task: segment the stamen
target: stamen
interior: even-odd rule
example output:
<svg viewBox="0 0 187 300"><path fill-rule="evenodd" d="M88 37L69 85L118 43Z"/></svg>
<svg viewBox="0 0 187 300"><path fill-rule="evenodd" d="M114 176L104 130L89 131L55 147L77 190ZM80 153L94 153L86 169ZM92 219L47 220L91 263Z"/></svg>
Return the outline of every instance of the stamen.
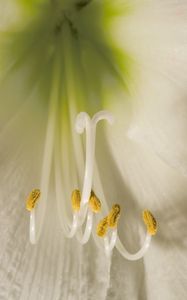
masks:
<svg viewBox="0 0 187 300"><path fill-rule="evenodd" d="M77 237L80 243L84 244L89 240L92 229L93 223L93 212L98 213L101 209L101 203L100 201L91 189L92 185L95 148L96 125L99 121L104 119L111 123L112 123L113 117L111 114L106 111L102 111L94 115L92 120L87 113L83 112L79 113L76 119L75 126L76 131L81 135L86 130L86 159L84 177L83 187L81 197L79 190L74 190L71 197L72 207L74 212L73 217L73 223L72 221L70 232L66 232L66 236L72 238L77 232ZM56 179L59 183L59 176L58 159L55 160ZM85 221L87 218L85 229L83 234L81 228ZM58 184L57 186L57 198L60 199ZM88 208L88 203L89 201L90 211ZM58 155L59 158L59 152Z"/></svg>
<svg viewBox="0 0 187 300"><path fill-rule="evenodd" d="M91 120L87 113L80 113L77 118L76 123L76 128L77 132L82 133L86 128L86 159L82 198L79 190L73 190L71 199L73 211L73 219L70 225L66 217L67 224L62 226L67 237L72 238L76 233L77 238L81 244L87 243L90 237L92 230L94 213L97 213L101 211L101 202L91 189L92 186L93 176L94 158L95 150L96 126L99 121L104 119L111 123L113 122L113 116L109 113L105 111L101 111L94 115ZM120 241L117 231L117 226L120 215L120 205L115 204L107 216L101 220L97 226L96 232L98 236L103 238L105 252L108 257L111 255L114 247L120 252L122 256L129 260L136 260L142 258L147 251L151 243L152 235L155 235L157 231L157 224L156 220L149 210L145 210L143 213L143 219L147 227L147 234L143 245L137 253L130 254ZM40 196L40 190L35 188L28 197L26 207L31 212L30 217L30 239L31 243L35 244L40 234L43 222L45 206L45 201L40 201L38 209L41 208L40 217L39 232L36 236L35 221L35 217L36 211L32 208L34 208ZM49 178L49 164L47 168L43 168L42 177L42 197L46 198L47 194ZM58 153L55 162L56 186L57 198L60 199L61 191L59 188L61 181L61 176L59 170L59 151ZM54 123L51 122L49 130L51 134L54 128ZM86 230L82 231L82 226L85 221L87 218L85 229ZM107 204L104 198L103 202L105 207L107 208ZM50 136L50 146L52 143L52 136ZM44 153L47 161L47 152ZM107 236L108 229L111 228L108 234ZM49 143L48 137L46 142ZM53 121L55 119L53 113ZM43 206L39 206L43 202Z"/></svg>
<svg viewBox="0 0 187 300"><path fill-rule="evenodd" d="M110 212L109 211L108 220L108 226L112 228L115 228L116 227L120 216L120 212L121 210L119 205L117 204L113 205L113 206Z"/></svg>
<svg viewBox="0 0 187 300"><path fill-rule="evenodd" d="M94 115L92 119L91 120L89 116L87 113L83 112L79 113L76 119L75 128L78 133L82 134L85 128L86 132L86 156L85 171L83 187L82 194L81 202L81 206L84 206L89 201L89 197L91 192L91 188L93 179L94 157L95 153L95 147L96 129L97 123L102 120L106 120L111 124L113 123L114 119L112 114L107 111L100 111Z"/></svg>
<svg viewBox="0 0 187 300"><path fill-rule="evenodd" d="M95 143L93 142L92 135L92 131L91 120L88 114L84 112L82 112L77 116L76 121L75 128L78 133L81 134L84 132L84 128L86 131L86 157L85 170L83 187L82 192L81 205L82 205L86 204L89 200L89 196L91 191L92 180L93 174L94 154L95 150Z"/></svg>
<svg viewBox="0 0 187 300"><path fill-rule="evenodd" d="M108 217L106 217L103 219L98 223L96 232L99 237L105 237L107 232L108 226Z"/></svg>
<svg viewBox="0 0 187 300"><path fill-rule="evenodd" d="M89 200L89 205L91 209L94 213L97 213L101 211L101 202L92 190L91 193Z"/></svg>
<svg viewBox="0 0 187 300"><path fill-rule="evenodd" d="M34 189L29 195L26 201L26 208L28 211L32 211L34 208L39 199L41 193L39 189Z"/></svg>
<svg viewBox="0 0 187 300"><path fill-rule="evenodd" d="M51 172L52 160L54 145L54 139L56 123L56 118L57 108L59 93L59 87L60 73L59 62L60 54L59 52L54 63L53 78L50 97L49 104L48 113L48 117L45 140L44 149L43 159L41 173L41 179L40 186L42 193L40 201L37 208L37 214L34 209L31 211L30 218L30 240L33 245L39 240L42 230L46 210L47 202L46 204L48 194L50 177Z"/></svg>
<svg viewBox="0 0 187 300"><path fill-rule="evenodd" d="M71 199L72 207L74 212L78 212L80 209L81 198L80 191L76 189L76 191L75 189L72 193Z"/></svg>
<svg viewBox="0 0 187 300"><path fill-rule="evenodd" d="M144 210L143 213L142 218L143 216L143 220L146 226L147 226L147 230L150 235L155 235L157 231L157 222L153 215L152 214L149 210Z"/></svg>

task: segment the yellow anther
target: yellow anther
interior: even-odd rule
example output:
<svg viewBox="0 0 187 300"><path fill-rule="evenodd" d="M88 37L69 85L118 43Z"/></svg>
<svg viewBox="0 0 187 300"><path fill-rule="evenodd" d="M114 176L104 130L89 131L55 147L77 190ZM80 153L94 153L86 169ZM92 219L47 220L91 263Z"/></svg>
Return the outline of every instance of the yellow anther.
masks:
<svg viewBox="0 0 187 300"><path fill-rule="evenodd" d="M116 204L114 205L113 205L111 210L108 215L108 226L112 228L116 227L120 216L120 210L121 212L120 205Z"/></svg>
<svg viewBox="0 0 187 300"><path fill-rule="evenodd" d="M153 215L152 214L149 210L144 210L143 213L143 220L146 226L147 226L147 230L150 235L155 235L157 231L157 222Z"/></svg>
<svg viewBox="0 0 187 300"><path fill-rule="evenodd" d="M105 237L106 233L107 233L108 225L108 217L106 217L103 219L98 223L96 232L99 237Z"/></svg>
<svg viewBox="0 0 187 300"><path fill-rule="evenodd" d="M75 212L80 210L81 197L80 192L79 190L74 190L72 193L71 200L73 211L75 211Z"/></svg>
<svg viewBox="0 0 187 300"><path fill-rule="evenodd" d="M29 195L26 201L26 209L29 211L33 210L39 198L41 193L39 189L34 189Z"/></svg>
<svg viewBox="0 0 187 300"><path fill-rule="evenodd" d="M93 191L91 191L91 194L89 200L89 205L91 209L94 213L97 213L101 211L101 203L100 201Z"/></svg>

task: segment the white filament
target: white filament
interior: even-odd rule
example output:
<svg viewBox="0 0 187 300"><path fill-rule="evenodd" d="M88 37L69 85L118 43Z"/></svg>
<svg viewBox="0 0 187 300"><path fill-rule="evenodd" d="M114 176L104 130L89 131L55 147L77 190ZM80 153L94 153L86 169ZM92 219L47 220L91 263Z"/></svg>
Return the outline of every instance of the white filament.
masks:
<svg viewBox="0 0 187 300"><path fill-rule="evenodd" d="M150 245L151 241L151 235L147 232L145 240L143 245L139 251L134 254L129 253L123 245L120 240L119 237L117 238L116 245L117 250L120 252L123 257L129 260L137 260L143 257L147 251Z"/></svg>
<svg viewBox="0 0 187 300"><path fill-rule="evenodd" d="M98 122L102 120L106 120L110 123L114 122L113 121L113 116L109 112L105 111L101 111L93 116L92 120L87 113L83 112L79 113L76 119L75 126L76 131L81 135L85 129L86 135L86 158L84 178L82 193L81 198L81 207L79 212L74 212L73 216L73 220L69 222L65 211L62 212L60 208L60 201L63 201L62 196L62 187L61 185L62 181L62 177L60 163L59 142L58 144L58 140L56 144L55 157L55 183L57 202L58 213L61 226L66 237L73 238L77 232L77 238L81 244L87 243L90 237L92 231L93 225L93 213L88 207L88 203L91 192L92 185L93 179L94 159L95 153L95 147L96 127ZM82 227L85 221L86 220L85 230L82 233ZM61 214L64 214L62 219Z"/></svg>
<svg viewBox="0 0 187 300"><path fill-rule="evenodd" d="M30 213L30 240L31 244L35 244L36 242L36 236L35 221L35 209L33 209Z"/></svg>
<svg viewBox="0 0 187 300"><path fill-rule="evenodd" d="M106 256L108 256L108 258L111 254L113 250L113 249L115 246L117 238L117 229L115 229L112 231L112 235L110 239L109 238L108 236L104 237L104 244Z"/></svg>
<svg viewBox="0 0 187 300"><path fill-rule="evenodd" d="M151 241L151 236L147 231L146 236L143 246L140 249L140 250L133 254L129 253L128 251L122 243L118 235L117 234L117 229L115 234L113 231L114 235L109 242L109 240L108 236L104 238L104 244L105 252L107 256L110 256L114 247L120 252L122 256L128 260L137 260L143 257L146 253L150 245ZM105 215L108 210L109 210L108 205L105 199L103 187L101 181L97 164L96 165L96 171L97 183L98 189L99 189L102 196L103 201L103 205L105 209ZM115 236L116 233L116 238Z"/></svg>
<svg viewBox="0 0 187 300"><path fill-rule="evenodd" d="M80 243L83 244L87 243L90 237L92 231L93 223L93 212L90 210L88 210L87 214L87 218L85 230L83 234L82 233L81 227L80 229L77 233L77 238Z"/></svg>
<svg viewBox="0 0 187 300"><path fill-rule="evenodd" d="M60 222L63 230L66 237L71 238L76 235L78 241L82 244L87 243L93 230L93 212L88 208L88 204L93 182L93 175L95 156L95 149L96 131L97 123L102 120L107 120L111 125L114 120L112 114L106 111L100 111L94 115L92 120L87 113L82 112L77 116L75 126L76 131L81 135L85 129L86 135L86 158L84 178L81 200L80 212L74 212L72 222L69 222L65 212L62 214L65 218L65 222L60 219L60 208L59 204L61 200L62 191L61 184L62 180L60 162L60 155L58 145L55 154L55 175L56 193L58 208ZM35 244L39 238L43 224L46 206L46 200L48 192L49 178L50 174L53 148L54 138L55 124L56 106L57 102L51 101L52 102L47 129L45 146L43 163L41 181L41 185L42 195L37 208L40 219L37 236L36 233L36 213L35 209L32 210L30 216L30 240L32 244ZM104 239L104 249L107 257L111 256L114 246L118 250L123 257L129 260L137 260L143 257L149 248L151 241L151 235L147 232L144 243L140 250L134 254L129 253L120 240L116 229L112 230L111 236L107 235ZM104 195L100 179L98 176L98 183L103 195ZM85 221L86 219L86 223L84 231L82 231L82 227ZM108 209L104 196L104 206ZM102 245L99 241L98 246Z"/></svg>
<svg viewBox="0 0 187 300"><path fill-rule="evenodd" d="M94 115L92 119L91 120L89 116L86 112L81 112L77 117L75 127L76 131L80 134L82 134L85 128L86 132L86 159L85 170L83 187L81 201L81 205L84 206L84 204L88 203L92 185L93 177L94 160L95 150L96 128L98 122L102 120L107 120L111 125L113 122L113 118L112 114L107 111L100 111Z"/></svg>
<svg viewBox="0 0 187 300"><path fill-rule="evenodd" d="M57 211L60 223L61 226L65 236L68 238L72 238L75 234L77 229L78 223L78 214L76 211L73 215L73 219L71 223L68 218L66 213L65 208L65 206L62 210L60 204L64 199L62 197L63 193L62 186L62 180L61 165L61 161L59 147L59 143L57 138L56 144L55 155L55 185L57 204Z"/></svg>
<svg viewBox="0 0 187 300"><path fill-rule="evenodd" d="M103 120L107 120L111 125L114 119L112 114L107 111L100 111L94 115L91 120L87 113L83 112L79 113L76 119L75 128L78 133L81 134L83 133L85 128L86 134L86 158L84 178L82 193L81 200L81 206L79 214L79 225L81 228L87 216L86 228L84 233L81 238L80 231L77 237L81 244L86 243L89 239L91 234L93 223L93 215L88 209L88 203L91 192L93 181L93 175L95 156L95 151L96 129L97 125L99 121Z"/></svg>
<svg viewBox="0 0 187 300"><path fill-rule="evenodd" d="M49 185L49 181L51 169L53 149L54 142L54 138L56 119L56 115L58 96L58 88L59 72L58 63L56 62L54 69L54 80L51 95L50 94L49 114L47 126L45 143L44 150L44 156L42 165L41 178L40 186L41 192L41 196L36 208L33 209L30 214L30 241L33 245L38 241L41 233L44 221L45 214L46 208L46 204L48 193ZM36 215L37 217L37 233L36 230Z"/></svg>
<svg viewBox="0 0 187 300"><path fill-rule="evenodd" d="M67 234L67 237L72 238L75 234L77 230L78 226L78 214L76 211L73 215L73 220L69 234Z"/></svg>
<svg viewBox="0 0 187 300"><path fill-rule="evenodd" d="M151 235L147 232L145 240L143 245L140 249L140 250L133 254L129 253L127 249L124 246L119 238L119 237L117 234L117 229L113 230L111 238L109 239L108 235L104 238L104 242L105 252L107 256L110 256L115 246L122 256L128 260L137 260L143 257L147 251L150 245L151 241Z"/></svg>
<svg viewBox="0 0 187 300"><path fill-rule="evenodd" d="M49 180L51 167L54 136L54 126L55 120L54 115L55 111L53 110L50 117L47 129L46 139L43 162L41 180L41 191L42 191L39 202L36 208L35 208L31 211L30 220L30 240L32 244L35 244L38 240L40 236L43 224L45 213L46 207L46 203L48 192ZM37 225L38 226L37 235L36 232L36 210L37 208L38 217L39 221Z"/></svg>
<svg viewBox="0 0 187 300"><path fill-rule="evenodd" d="M52 155L54 139L55 119L55 112L56 112L55 108L53 108L51 113L50 114L49 120L47 128L46 140L45 144L44 155L42 170L41 179L41 194L40 199L36 208L35 208L31 211L30 220L30 240L32 244L35 244L38 240L40 236L43 225L46 207L46 202L48 194L49 180L51 168L52 159ZM36 210L37 209L38 218L37 231L37 235L36 232Z"/></svg>

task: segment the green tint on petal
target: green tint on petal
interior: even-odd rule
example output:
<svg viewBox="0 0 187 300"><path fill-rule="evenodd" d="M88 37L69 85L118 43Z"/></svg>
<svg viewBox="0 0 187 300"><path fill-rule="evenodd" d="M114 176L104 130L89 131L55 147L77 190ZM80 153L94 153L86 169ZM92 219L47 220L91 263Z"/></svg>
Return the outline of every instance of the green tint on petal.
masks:
<svg viewBox="0 0 187 300"><path fill-rule="evenodd" d="M84 110L92 114L104 107L104 91L107 90L115 96L116 92L119 88L127 92L129 91L132 72L133 60L129 54L121 51L115 44L110 33L111 23L119 13L115 9L115 4L111 1L92 1L80 8L79 1L55 1L33 0L31 1L17 0L20 4L27 8L32 17L27 19L28 13L26 12L22 22L12 32L6 32L0 38L1 50L3 54L0 59L0 64L1 68L0 73L1 78L7 78L12 71L24 68L27 74L25 80L24 89L32 90L35 85L39 85L41 96L41 100L44 106L48 103L49 96L53 70L53 63L57 52L60 52L59 59L59 67L62 71L61 84L58 89L63 88L61 99L63 109L73 102L78 110ZM129 5L123 5L124 13L129 13ZM68 103L66 106L64 102Z"/></svg>
<svg viewBox="0 0 187 300"><path fill-rule="evenodd" d="M31 14L35 13L35 12L39 5L41 5L41 4L49 2L50 1L42 0L15 0L21 7L27 11L27 13Z"/></svg>

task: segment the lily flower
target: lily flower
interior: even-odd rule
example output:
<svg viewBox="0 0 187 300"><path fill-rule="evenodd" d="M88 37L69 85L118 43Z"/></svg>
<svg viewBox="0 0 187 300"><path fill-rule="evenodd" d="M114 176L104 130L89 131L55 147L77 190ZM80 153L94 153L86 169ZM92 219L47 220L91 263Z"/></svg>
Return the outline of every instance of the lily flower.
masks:
<svg viewBox="0 0 187 300"><path fill-rule="evenodd" d="M187 157L186 138L187 112L186 91L187 54L187 1L131 0L1 0L0 5L0 187L1 223L0 272L1 280L0 299L104 299L184 299L186 294L186 235ZM158 233L150 245L151 237L157 230L157 224L153 214L159 223ZM145 227L142 221L142 211L148 234L145 239ZM34 246L29 243L29 225L30 229L30 239ZM29 212L25 210L25 198ZM134 258L139 260L130 263Z"/></svg>

